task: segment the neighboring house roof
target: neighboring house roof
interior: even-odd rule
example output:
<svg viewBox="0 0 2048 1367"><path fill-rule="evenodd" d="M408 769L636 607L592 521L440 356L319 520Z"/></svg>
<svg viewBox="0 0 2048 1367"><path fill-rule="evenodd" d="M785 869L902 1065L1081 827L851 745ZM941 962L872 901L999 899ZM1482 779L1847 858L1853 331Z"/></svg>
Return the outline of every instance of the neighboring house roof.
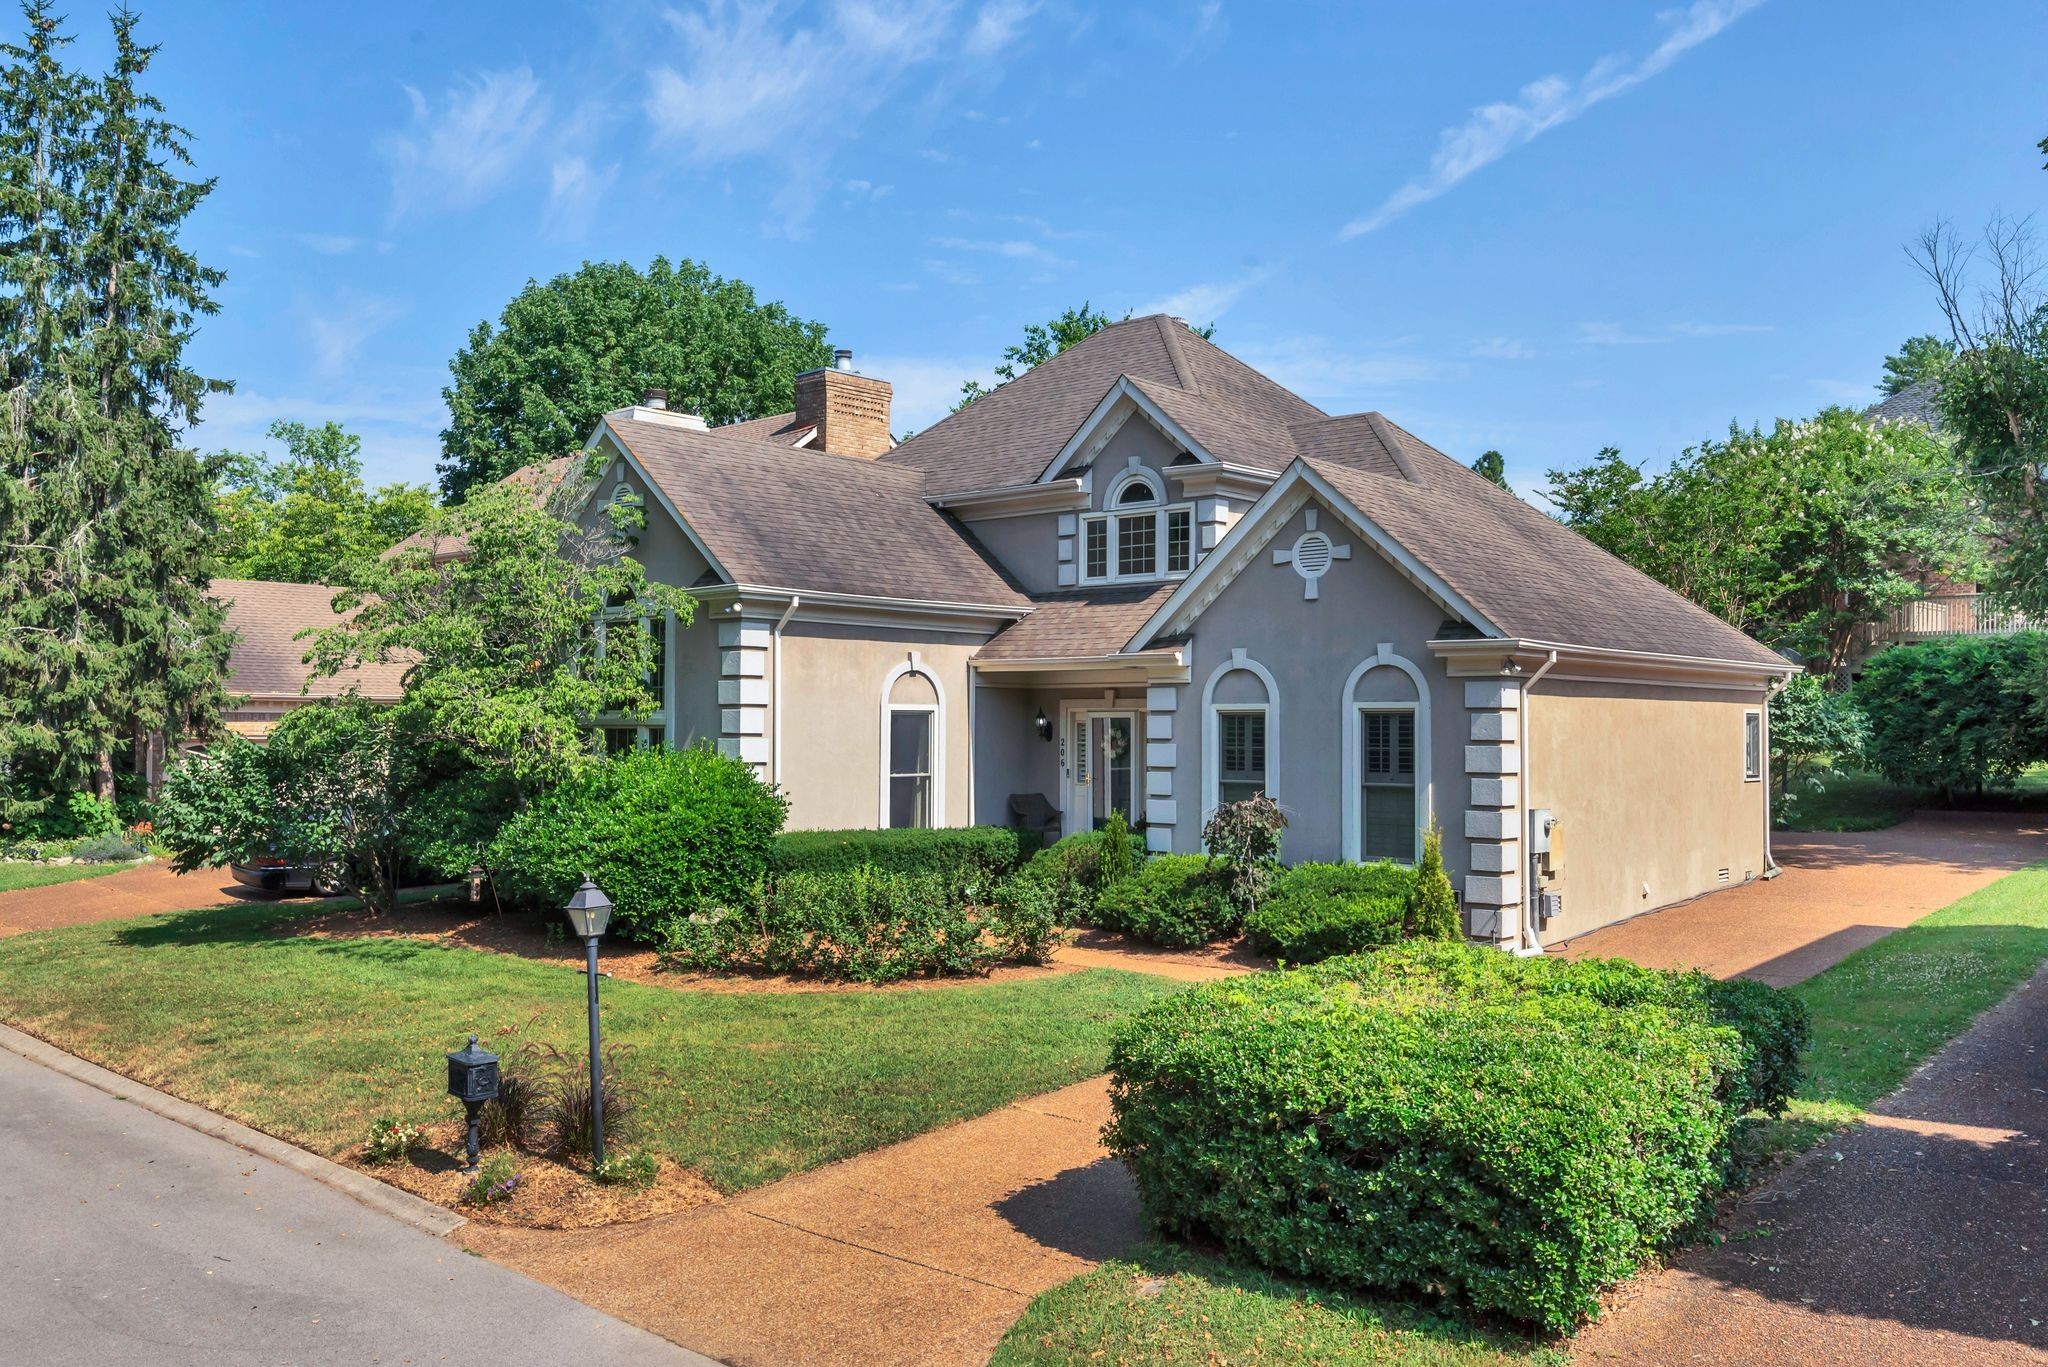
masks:
<svg viewBox="0 0 2048 1367"><path fill-rule="evenodd" d="M578 452L520 468L503 477L498 483L531 486L536 505L544 505L558 493L567 478L588 458L587 453ZM467 555L468 538L460 534L432 536L425 532L415 532L380 553L380 559L388 559L403 551L417 547L429 548L436 564Z"/></svg>
<svg viewBox="0 0 2048 1367"><path fill-rule="evenodd" d="M327 585L215 579L208 593L226 606L226 624L238 637L229 656L229 691L260 699L333 697L354 691L374 701L395 701L403 695L404 663L369 664L332 676L314 677L304 657L311 642L297 635L308 628L335 626L346 619L331 607L339 588Z"/></svg>
<svg viewBox="0 0 2048 1367"><path fill-rule="evenodd" d="M1272 431L1325 417L1323 412L1166 315L1152 315L1107 326L877 457L880 465L922 472L927 494L936 497L1029 483L1041 476L1053 454L1076 431L1120 377L1129 377L1219 459L1279 472L1293 456L1272 439Z"/></svg>
<svg viewBox="0 0 2048 1367"><path fill-rule="evenodd" d="M1929 378L1916 381L1864 410L1863 416L1873 422L1916 421L1937 432L1944 430L1944 420L1940 405L1940 388L1938 380Z"/></svg>
<svg viewBox="0 0 2048 1367"><path fill-rule="evenodd" d="M978 652L975 659L985 661L1078 659L1108 656L1122 651L1139 629L1179 585L1167 584L1105 588L1036 596L1031 614L1004 630Z"/></svg>
<svg viewBox="0 0 2048 1367"><path fill-rule="evenodd" d="M789 446L804 446L816 436L817 423L798 423L794 411L753 419L730 422L708 429L715 435L756 440L774 441Z"/></svg>
<svg viewBox="0 0 2048 1367"><path fill-rule="evenodd" d="M659 493L708 551L717 570L732 583L879 598L1023 608L1028 602L960 524L925 501L922 475L866 460L613 414L605 426L656 485Z"/></svg>

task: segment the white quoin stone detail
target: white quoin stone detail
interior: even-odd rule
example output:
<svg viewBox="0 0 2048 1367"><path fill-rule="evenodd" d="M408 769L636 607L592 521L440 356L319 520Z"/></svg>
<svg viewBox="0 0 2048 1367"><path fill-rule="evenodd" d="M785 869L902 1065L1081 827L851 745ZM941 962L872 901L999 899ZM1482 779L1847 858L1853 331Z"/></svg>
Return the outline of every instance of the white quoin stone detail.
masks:
<svg viewBox="0 0 2048 1367"><path fill-rule="evenodd" d="M1515 824L1516 818L1513 809L1495 810L1481 810L1475 809L1466 811L1465 822L1465 834L1469 840L1512 841L1516 838Z"/></svg>
<svg viewBox="0 0 2048 1367"><path fill-rule="evenodd" d="M1472 777L1470 781L1470 806L1477 808L1498 808L1515 806L1519 799L1520 783L1518 778L1492 778Z"/></svg>
<svg viewBox="0 0 2048 1367"><path fill-rule="evenodd" d="M1177 709L1178 690L1172 687L1160 686L1153 686L1147 688L1146 699L1146 710L1153 713L1172 712Z"/></svg>

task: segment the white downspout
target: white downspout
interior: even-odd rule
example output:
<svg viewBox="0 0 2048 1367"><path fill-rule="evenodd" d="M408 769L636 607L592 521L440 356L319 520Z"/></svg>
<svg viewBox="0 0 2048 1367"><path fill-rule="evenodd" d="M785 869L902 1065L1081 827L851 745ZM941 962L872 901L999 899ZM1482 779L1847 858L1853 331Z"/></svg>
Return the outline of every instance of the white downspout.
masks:
<svg viewBox="0 0 2048 1367"><path fill-rule="evenodd" d="M784 629L800 605L800 596L794 594L772 631L771 724L771 748L770 781L779 785L781 777L782 733L782 682L781 655Z"/></svg>
<svg viewBox="0 0 2048 1367"><path fill-rule="evenodd" d="M1776 864L1772 849L1773 826L1771 804L1771 773L1769 755L1770 722L1769 717L1771 701L1789 685L1791 676L1788 675L1766 686L1760 726L1760 769L1763 787L1764 870L1760 879L1767 881L1782 875L1782 868Z"/></svg>
<svg viewBox="0 0 2048 1367"><path fill-rule="evenodd" d="M1518 691L1517 742L1521 757L1518 811L1518 849L1522 865L1521 875L1525 882L1519 940L1512 952L1523 957L1539 956L1545 952L1536 928L1538 897L1534 876L1534 861L1529 826L1532 796L1531 780L1533 747L1528 726L1528 696L1558 662L1558 651L1551 650L1545 661Z"/></svg>

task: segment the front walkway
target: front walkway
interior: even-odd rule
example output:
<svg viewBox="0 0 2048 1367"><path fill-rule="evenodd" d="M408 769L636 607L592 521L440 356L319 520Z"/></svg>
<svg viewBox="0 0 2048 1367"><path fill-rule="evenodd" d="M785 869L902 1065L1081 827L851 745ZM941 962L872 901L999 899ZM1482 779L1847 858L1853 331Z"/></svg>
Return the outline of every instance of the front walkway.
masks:
<svg viewBox="0 0 2048 1367"><path fill-rule="evenodd" d="M2042 1085L2048 1052L2048 968L2044 970L1875 1107L1873 1118L1810 1153L1742 1203L1722 1243L1681 1256L1672 1268L1629 1289L1622 1304L1571 1342L1574 1359L1582 1363L1669 1364L1990 1364L2048 1363L2048 1090Z"/></svg>
<svg viewBox="0 0 2048 1367"><path fill-rule="evenodd" d="M1653 967L1697 967L1717 977L1747 976L1780 987L1812 977L1858 949L2028 864L2048 859L2048 818L2032 815L1921 812L1895 828L1862 834L1777 833L1772 848L1784 871L1779 878L1735 887L1582 935L1552 948L1568 957L1622 957Z"/></svg>

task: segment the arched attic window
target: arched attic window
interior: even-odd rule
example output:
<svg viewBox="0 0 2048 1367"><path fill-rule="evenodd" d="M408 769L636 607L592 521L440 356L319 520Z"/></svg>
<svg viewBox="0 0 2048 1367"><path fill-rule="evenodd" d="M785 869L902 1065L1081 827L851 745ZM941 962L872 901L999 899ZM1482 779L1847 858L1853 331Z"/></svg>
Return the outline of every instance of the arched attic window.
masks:
<svg viewBox="0 0 2048 1367"><path fill-rule="evenodd" d="M1117 505L1121 507L1152 504L1158 501L1157 495L1148 483L1134 480L1125 485L1118 494L1116 500Z"/></svg>
<svg viewBox="0 0 2048 1367"><path fill-rule="evenodd" d="M1193 510L1190 504L1165 505L1164 482L1153 472L1135 463L1108 487L1103 505L1106 511L1083 518L1083 581L1090 582L1155 579L1186 573L1193 566Z"/></svg>

